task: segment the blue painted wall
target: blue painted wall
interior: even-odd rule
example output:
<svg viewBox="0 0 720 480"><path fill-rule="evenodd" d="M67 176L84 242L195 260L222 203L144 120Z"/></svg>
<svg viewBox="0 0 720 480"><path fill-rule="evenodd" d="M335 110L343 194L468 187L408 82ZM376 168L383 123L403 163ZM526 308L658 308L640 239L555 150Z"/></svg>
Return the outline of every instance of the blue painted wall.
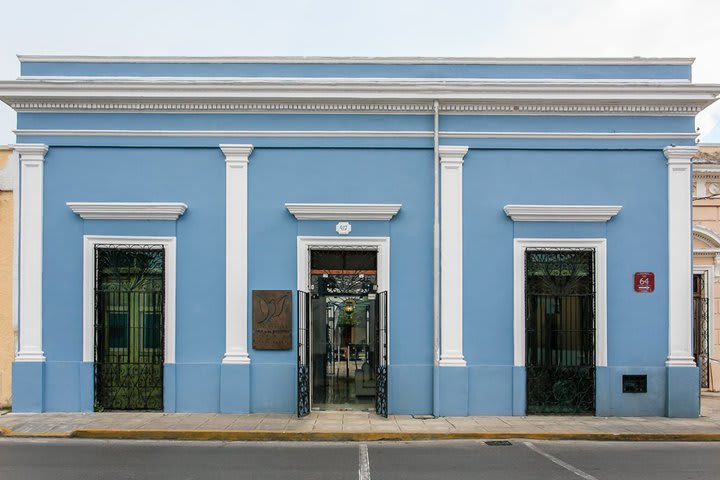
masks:
<svg viewBox="0 0 720 480"><path fill-rule="evenodd" d="M45 166L43 292L45 365L15 365L14 406L17 410L75 411L92 409L93 365L82 361L82 236L87 234L177 236L177 313L176 364L165 366L165 410L170 411L225 411L292 412L296 405L296 337L291 351L250 351L251 366L220 366L225 347L225 161L219 143L251 143L256 147L250 158L248 202L248 301L253 289L296 289L296 240L299 235L335 235L335 222L296 221L285 209L284 203L402 203L400 213L389 222L353 222L352 236L389 236L391 240L390 364L389 405L391 413L524 414L524 368L513 367L512 272L513 238L584 237L608 239L608 367L598 369L598 415L661 415L668 412L668 402L694 381L693 371L667 376L667 166L661 149L668 144L691 145L692 139L519 139L441 138L442 145L470 145L464 164L463 212L464 230L464 350L468 368L433 372L432 286L433 138L334 137L308 138L218 135L214 137L79 136L19 136L18 141L50 144ZM161 75L402 76L565 78L689 78L689 66L428 66L324 65L24 63L23 75ZM364 130L432 131L431 115L274 115L95 113L87 114L19 113L20 129L137 130ZM440 117L441 131L482 132L632 132L689 133L694 130L693 117L549 116L447 116ZM66 207L67 201L180 201L190 206L178 221L83 221ZM501 210L505 204L622 204L622 212L606 224L513 223ZM621 376L627 374L648 374L648 393L632 396L621 392ZM644 296L632 291L632 272L655 271L656 292ZM684 416L689 409L672 411Z"/></svg>
<svg viewBox="0 0 720 480"><path fill-rule="evenodd" d="M499 400L509 398L513 390L513 238L607 238L608 364L612 389L606 401L609 405L597 405L600 410L623 411L646 415L662 415L664 410L664 362L667 355L667 169L665 156L659 151L544 151L470 150L464 164L464 204L464 348L469 367L470 385L469 409L471 414L512 414L512 402ZM581 204L622 205L621 213L607 223L582 223L512 222L502 210L506 204ZM649 392L641 403L628 407L625 396L636 402L639 397L621 393L619 371L632 365L649 374ZM635 271L654 271L657 279L656 290L651 294L639 294L633 291L632 278ZM654 375L659 367L663 372L662 376Z"/></svg>
<svg viewBox="0 0 720 480"><path fill-rule="evenodd" d="M398 78L498 78L563 79L613 78L618 79L650 78L665 79L690 79L691 65L685 65L476 65L463 64L431 65L414 64L402 65L376 64L327 64L219 63L100 63L66 62L22 62L20 73L24 76L83 76L194 77L375 77Z"/></svg>

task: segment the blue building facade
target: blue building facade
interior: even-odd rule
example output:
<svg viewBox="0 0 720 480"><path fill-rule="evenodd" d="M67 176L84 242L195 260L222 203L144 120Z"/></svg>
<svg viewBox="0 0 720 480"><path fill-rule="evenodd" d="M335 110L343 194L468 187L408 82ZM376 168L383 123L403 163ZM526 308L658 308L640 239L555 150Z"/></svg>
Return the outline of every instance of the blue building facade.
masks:
<svg viewBox="0 0 720 480"><path fill-rule="evenodd" d="M13 372L14 411L84 411L149 407L170 412L291 412L301 409L380 408L380 413L454 415L524 415L530 413L588 413L605 416L698 416L700 380L692 355L690 160L695 152L694 114L714 101L719 88L691 83L691 60L684 59L132 58L21 57L21 78L0 83L0 98L18 112L17 151L20 159L19 344ZM268 311L262 291L286 292L288 324L268 333L255 324L258 313ZM262 343L290 337L290 348Z"/></svg>

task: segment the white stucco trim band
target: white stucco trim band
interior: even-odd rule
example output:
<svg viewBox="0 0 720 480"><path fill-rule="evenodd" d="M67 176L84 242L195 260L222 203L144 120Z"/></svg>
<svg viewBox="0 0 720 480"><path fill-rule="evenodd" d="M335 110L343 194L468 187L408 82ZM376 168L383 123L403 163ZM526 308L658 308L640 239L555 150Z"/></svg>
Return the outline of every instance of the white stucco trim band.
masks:
<svg viewBox="0 0 720 480"><path fill-rule="evenodd" d="M692 194L691 187L692 183L691 165L693 156L698 152L697 146L674 146L664 148L668 169L668 299L669 304L668 333L668 352L666 367L692 367L696 366L692 351L692 320L693 316L692 293Z"/></svg>
<svg viewBox="0 0 720 480"><path fill-rule="evenodd" d="M150 246L161 245L165 250L165 319L165 341L164 364L175 364L176 340L176 237L160 237L84 235L83 240L83 362L94 362L95 351L94 332L95 308L95 247L103 245L112 246Z"/></svg>
<svg viewBox="0 0 720 480"><path fill-rule="evenodd" d="M322 138L433 138L433 131L395 130L110 130L66 129L17 129L12 131L18 136L56 136L61 137L72 136L111 137L260 137ZM529 139L544 140L553 139L566 140L571 139L594 140L643 140L666 139L696 139L699 133L677 132L474 132L440 131L439 136L443 138L508 139Z"/></svg>
<svg viewBox="0 0 720 480"><path fill-rule="evenodd" d="M514 366L525 367L526 358L525 325L525 251L529 248L585 248L595 250L595 340L596 356L595 365L600 368L608 365L607 350L607 241L603 238L553 239L517 238L514 240L513 279L513 310Z"/></svg>
<svg viewBox="0 0 720 480"><path fill-rule="evenodd" d="M232 64L255 63L282 64L460 64L497 65L692 65L696 58L691 57L441 57L395 56L382 57L370 56L206 56L105 56L83 55L17 55L18 60L23 63L41 62L46 63L170 63L174 64L197 63L201 64L228 63Z"/></svg>
<svg viewBox="0 0 720 480"><path fill-rule="evenodd" d="M463 353L463 244L462 240L463 228L463 178L462 173L464 158L470 148L466 146L439 146L441 194L440 203L441 222L440 227L440 339L439 366L467 366Z"/></svg>
<svg viewBox="0 0 720 480"><path fill-rule="evenodd" d="M543 222L606 222L619 213L623 206L589 205L505 205L504 212L514 221Z"/></svg>
<svg viewBox="0 0 720 480"><path fill-rule="evenodd" d="M12 147L19 154L20 172L19 265L18 336L18 350L15 358L15 362L45 362L42 340L43 320L42 302L43 294L42 286L43 260L43 224L44 160L49 146L42 144L17 144Z"/></svg>
<svg viewBox="0 0 720 480"><path fill-rule="evenodd" d="M286 203L285 205L289 212L298 220L369 220L388 221L397 214L402 205L398 204L331 204L317 203L313 204L309 203Z"/></svg>
<svg viewBox="0 0 720 480"><path fill-rule="evenodd" d="M169 220L174 221L184 214L187 208L187 204L178 202L67 202L66 204L75 214L79 215L82 219L91 220L103 219L104 220Z"/></svg>
<svg viewBox="0 0 720 480"><path fill-rule="evenodd" d="M222 362L226 364L250 364L250 357L248 351L248 318L247 243L248 193L248 175L249 157L253 150L253 146L248 144L223 144L219 146L225 156L226 164L226 288L225 296L226 306L226 349Z"/></svg>

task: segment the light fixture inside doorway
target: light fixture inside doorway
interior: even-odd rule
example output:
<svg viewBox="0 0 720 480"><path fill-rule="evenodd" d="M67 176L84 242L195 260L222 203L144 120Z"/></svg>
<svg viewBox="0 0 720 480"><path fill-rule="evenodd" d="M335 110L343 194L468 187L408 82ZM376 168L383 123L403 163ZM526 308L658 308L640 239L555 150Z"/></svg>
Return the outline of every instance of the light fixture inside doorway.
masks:
<svg viewBox="0 0 720 480"><path fill-rule="evenodd" d="M347 315L352 314L354 311L355 305L355 301L350 299L345 302L344 310Z"/></svg>

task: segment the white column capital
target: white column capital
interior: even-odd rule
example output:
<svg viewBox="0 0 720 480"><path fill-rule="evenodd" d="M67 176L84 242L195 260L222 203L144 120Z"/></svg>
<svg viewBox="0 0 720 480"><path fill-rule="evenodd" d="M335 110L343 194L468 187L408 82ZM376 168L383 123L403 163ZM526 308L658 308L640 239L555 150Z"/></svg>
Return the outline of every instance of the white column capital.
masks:
<svg viewBox="0 0 720 480"><path fill-rule="evenodd" d="M19 251L19 277L18 320L19 333L18 350L15 362L41 362L45 361L42 343L43 315L42 308L43 228L44 158L49 146L42 144L17 144L12 147L19 154L20 170L20 198L19 243L22 247Z"/></svg>
<svg viewBox="0 0 720 480"><path fill-rule="evenodd" d="M668 146L663 149L663 152L668 161L668 164L689 164L692 162L692 158L698 153L698 147L692 146Z"/></svg>
<svg viewBox="0 0 720 480"><path fill-rule="evenodd" d="M439 150L440 162L445 166L449 167L453 164L461 165L464 161L464 157L467 153L470 147L466 146L439 146Z"/></svg>
<svg viewBox="0 0 720 480"><path fill-rule="evenodd" d="M441 224L440 228L441 246L441 278L440 293L441 297L440 320L440 352L439 365L447 367L466 366L463 351L463 282L463 246L462 242L463 228L462 197L462 169L463 159L468 150L467 146L439 146L441 169Z"/></svg>
<svg viewBox="0 0 720 480"><path fill-rule="evenodd" d="M248 352L248 325L247 250L248 169L249 157L253 150L253 145L221 144L220 148L226 157L226 350L222 362L226 364L250 364L250 359Z"/></svg>
<svg viewBox="0 0 720 480"><path fill-rule="evenodd" d="M48 150L48 146L44 144L15 144L10 147L15 151L19 153L21 162L36 161L43 162L46 154Z"/></svg>
<svg viewBox="0 0 720 480"><path fill-rule="evenodd" d="M692 158L697 152L697 147L689 146L669 146L662 150L667 159L668 185L668 353L666 361L667 367L695 367L695 362L692 353L692 317L692 189L691 166Z"/></svg>
<svg viewBox="0 0 720 480"><path fill-rule="evenodd" d="M219 146L226 158L226 163L230 164L235 163L248 163L250 154L251 154L254 148L252 144L220 144Z"/></svg>

